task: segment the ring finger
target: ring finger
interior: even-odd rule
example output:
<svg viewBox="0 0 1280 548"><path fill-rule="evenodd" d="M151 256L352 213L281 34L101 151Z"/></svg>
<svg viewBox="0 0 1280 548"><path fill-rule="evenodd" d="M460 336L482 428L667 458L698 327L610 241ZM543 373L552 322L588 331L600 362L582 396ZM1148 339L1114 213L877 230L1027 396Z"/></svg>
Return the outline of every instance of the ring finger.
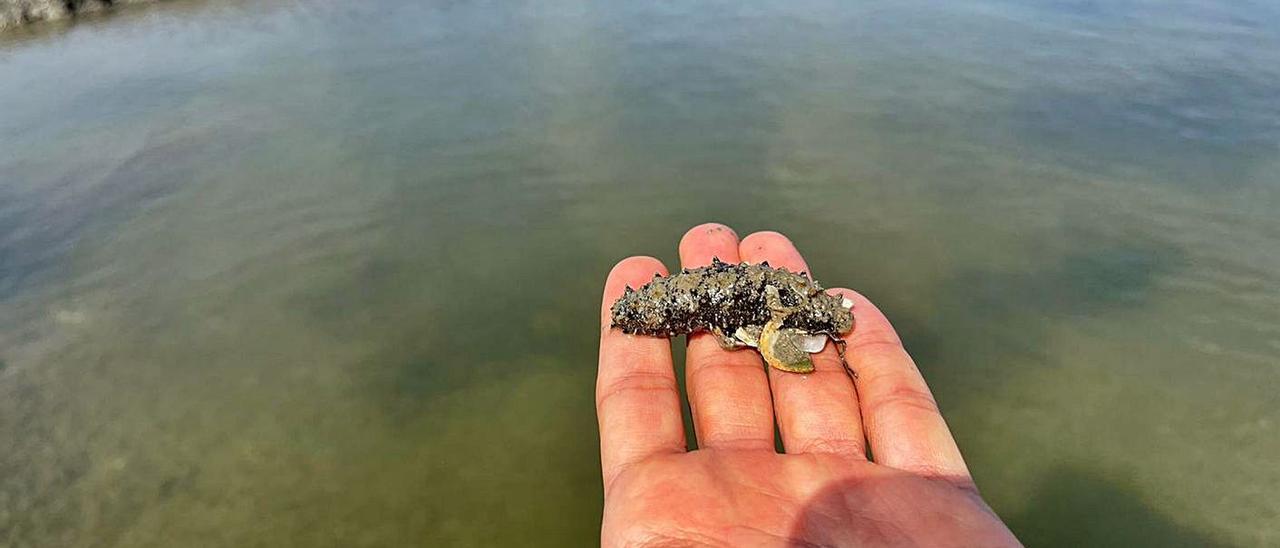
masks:
<svg viewBox="0 0 1280 548"><path fill-rule="evenodd" d="M806 374L789 373L770 368L768 373L772 389L774 410L786 453L831 453L865 459L865 439L862 427L857 393L833 344L828 343L821 353L812 356L816 371ZM768 262L771 266L797 272L809 272L805 261L789 239L775 232L758 232L743 239L739 247L739 256L745 261L752 263Z"/></svg>

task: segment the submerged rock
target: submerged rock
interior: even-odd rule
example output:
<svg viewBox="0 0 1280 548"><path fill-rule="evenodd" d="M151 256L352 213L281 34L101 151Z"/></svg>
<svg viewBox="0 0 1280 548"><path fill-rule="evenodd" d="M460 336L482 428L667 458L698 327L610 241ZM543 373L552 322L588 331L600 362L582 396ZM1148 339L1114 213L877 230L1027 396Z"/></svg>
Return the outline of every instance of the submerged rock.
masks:
<svg viewBox="0 0 1280 548"><path fill-rule="evenodd" d="M0 0L0 31L20 26L32 22L57 20L71 17L79 13L86 13L101 10L119 4L125 4L145 2L154 0Z"/></svg>

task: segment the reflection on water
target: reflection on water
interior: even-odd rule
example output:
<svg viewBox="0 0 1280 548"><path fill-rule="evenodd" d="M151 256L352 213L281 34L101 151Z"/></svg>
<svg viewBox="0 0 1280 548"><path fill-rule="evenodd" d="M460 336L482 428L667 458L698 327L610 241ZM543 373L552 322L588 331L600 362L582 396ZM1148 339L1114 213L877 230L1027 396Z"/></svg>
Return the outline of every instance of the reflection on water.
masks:
<svg viewBox="0 0 1280 548"><path fill-rule="evenodd" d="M792 234L823 281L860 288L891 313L928 376L991 503L1029 544L1264 544L1277 542L1280 360L1280 95L1280 15L1274 7L1233 2L1032 2L987 0L939 5L806 2L690 8L562 3L518 9L481 5L177 3L5 38L0 52L0 440L0 545L396 545L420 541L461 545L584 544L596 539L600 496L591 394L599 285L614 260L638 252L675 260L674 244L686 227L707 220Z"/></svg>

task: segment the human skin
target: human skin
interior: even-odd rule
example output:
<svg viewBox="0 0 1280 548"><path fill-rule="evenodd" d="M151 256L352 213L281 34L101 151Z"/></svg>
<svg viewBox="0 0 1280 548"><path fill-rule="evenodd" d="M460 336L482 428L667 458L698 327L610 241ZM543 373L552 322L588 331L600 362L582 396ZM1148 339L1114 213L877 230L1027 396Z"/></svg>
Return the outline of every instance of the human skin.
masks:
<svg viewBox="0 0 1280 548"><path fill-rule="evenodd" d="M667 270L658 259L632 256L615 265L606 282L601 312L601 339L596 398L605 499L601 538L602 546L1020 546L1017 539L983 501L925 381L885 316L865 297L849 289L830 289L854 301L855 328L848 336L847 360L858 376L848 376L832 343L814 357L815 373L788 373L764 367L758 354L752 350L725 351L707 332L690 335L686 355L686 384L699 449L687 451L680 397L668 339L629 335L610 328L610 306L628 285L637 288ZM682 268L705 266L715 257L726 262L769 262L772 266L810 272L802 257L785 235L763 231L741 239L727 226L706 223L689 230L678 245ZM785 452L775 450L775 420Z"/></svg>

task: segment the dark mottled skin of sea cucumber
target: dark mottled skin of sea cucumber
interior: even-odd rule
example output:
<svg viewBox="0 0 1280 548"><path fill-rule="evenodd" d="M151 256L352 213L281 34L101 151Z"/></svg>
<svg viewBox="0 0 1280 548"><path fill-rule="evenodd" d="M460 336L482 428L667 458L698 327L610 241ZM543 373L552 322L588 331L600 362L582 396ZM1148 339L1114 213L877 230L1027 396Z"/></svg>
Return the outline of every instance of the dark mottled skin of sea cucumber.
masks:
<svg viewBox="0 0 1280 548"><path fill-rule="evenodd" d="M709 266L685 270L667 277L657 277L637 290L628 289L611 307L612 324L626 333L652 336L669 337L717 328L726 333L732 333L739 327L764 325L770 318L771 313L767 306L764 288L769 285L777 287L783 306L797 308L784 322L782 326L796 328L812 333L844 333L850 329L853 318L840 297L826 294L822 287L801 273L794 273L760 264L729 264L716 260Z"/></svg>

